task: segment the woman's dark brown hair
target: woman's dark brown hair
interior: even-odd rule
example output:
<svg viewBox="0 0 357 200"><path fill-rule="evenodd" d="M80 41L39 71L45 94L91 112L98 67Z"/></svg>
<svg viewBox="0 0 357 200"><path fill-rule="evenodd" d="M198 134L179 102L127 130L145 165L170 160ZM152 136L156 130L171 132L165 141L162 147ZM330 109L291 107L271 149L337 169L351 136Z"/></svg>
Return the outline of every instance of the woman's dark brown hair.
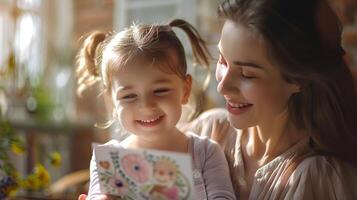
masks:
<svg viewBox="0 0 357 200"><path fill-rule="evenodd" d="M282 76L287 82L297 84L301 87L300 92L292 95L289 100L288 109L291 122L298 128L308 132L313 142L314 148L320 153L332 155L357 165L357 97L352 74L343 59L344 52L341 46L341 27L337 18L325 0L230 0L221 4L218 10L219 16L226 20L230 20L249 29L255 33L262 36L267 45L267 50L270 60L279 70Z"/></svg>

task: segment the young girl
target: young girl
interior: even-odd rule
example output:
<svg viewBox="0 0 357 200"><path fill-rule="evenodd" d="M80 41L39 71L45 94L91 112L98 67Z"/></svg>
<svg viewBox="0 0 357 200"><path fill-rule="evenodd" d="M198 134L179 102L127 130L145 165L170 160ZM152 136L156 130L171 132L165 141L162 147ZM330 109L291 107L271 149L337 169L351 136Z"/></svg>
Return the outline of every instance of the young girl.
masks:
<svg viewBox="0 0 357 200"><path fill-rule="evenodd" d="M129 28L116 34L106 34L99 32L94 32L85 40L84 45L79 55L79 62L78 73L80 90L98 81L103 83L105 93L109 94L114 105L114 118L118 119L121 127L132 134L123 141L112 140L108 144L119 146L123 148L146 148L179 152L187 152L192 155L194 172L193 177L197 199L235 199L230 179L228 166L223 153L217 144L208 139L195 136L191 134L186 134L177 129L176 125L181 116L182 105L187 103L190 94L192 79L187 70L184 48L172 28L179 28L185 32L190 40L196 61L203 66L208 66L208 52L199 34L190 24L183 20L174 20L167 25L133 25ZM108 198L99 190L99 180L94 155L90 167L90 178L89 199L104 199Z"/></svg>

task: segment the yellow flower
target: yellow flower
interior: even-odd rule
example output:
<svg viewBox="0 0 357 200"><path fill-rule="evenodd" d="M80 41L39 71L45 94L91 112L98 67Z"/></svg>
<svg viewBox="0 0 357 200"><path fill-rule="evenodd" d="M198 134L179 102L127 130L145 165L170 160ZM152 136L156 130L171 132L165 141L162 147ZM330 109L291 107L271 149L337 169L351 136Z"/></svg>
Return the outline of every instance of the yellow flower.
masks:
<svg viewBox="0 0 357 200"><path fill-rule="evenodd" d="M42 164L36 164L35 168L35 172L34 174L38 180L40 184L41 188L43 188L49 185L51 178L48 171L46 169Z"/></svg>
<svg viewBox="0 0 357 200"><path fill-rule="evenodd" d="M52 165L52 166L57 167L59 167L61 164L61 159L62 161L61 154L58 152L53 152L50 156L50 161Z"/></svg>
<svg viewBox="0 0 357 200"><path fill-rule="evenodd" d="M51 178L48 172L45 167L41 164L36 164L35 168L34 169L34 173L31 174L25 179L20 182L20 186L26 190L33 191L37 191L43 189L49 185Z"/></svg>
<svg viewBox="0 0 357 200"><path fill-rule="evenodd" d="M15 189L14 187L14 189L10 191L9 196L11 197L12 196L16 196L17 193L19 189L17 186Z"/></svg>
<svg viewBox="0 0 357 200"><path fill-rule="evenodd" d="M18 180L20 178L20 174L15 168L13 171L12 169L10 176L14 178L16 180Z"/></svg>
<svg viewBox="0 0 357 200"><path fill-rule="evenodd" d="M14 152L16 154L21 155L23 152L24 154L25 148L21 143L17 142L13 142L15 141L11 142L11 148L12 152Z"/></svg>
<svg viewBox="0 0 357 200"><path fill-rule="evenodd" d="M32 191L36 191L40 189L41 187L40 181L39 180L35 174L32 174L30 175L25 179L21 182L21 186L26 190Z"/></svg>

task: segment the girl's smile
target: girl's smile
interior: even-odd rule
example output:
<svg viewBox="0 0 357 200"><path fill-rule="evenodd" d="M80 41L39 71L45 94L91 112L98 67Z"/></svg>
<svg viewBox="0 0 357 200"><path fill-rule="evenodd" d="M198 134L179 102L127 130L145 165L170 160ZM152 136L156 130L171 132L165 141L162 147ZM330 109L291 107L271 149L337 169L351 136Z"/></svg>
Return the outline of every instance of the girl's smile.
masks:
<svg viewBox="0 0 357 200"><path fill-rule="evenodd" d="M150 128L148 127L154 127L158 125L159 125L160 122L164 119L164 115L162 115L154 118L143 120L136 120L137 123L142 126Z"/></svg>

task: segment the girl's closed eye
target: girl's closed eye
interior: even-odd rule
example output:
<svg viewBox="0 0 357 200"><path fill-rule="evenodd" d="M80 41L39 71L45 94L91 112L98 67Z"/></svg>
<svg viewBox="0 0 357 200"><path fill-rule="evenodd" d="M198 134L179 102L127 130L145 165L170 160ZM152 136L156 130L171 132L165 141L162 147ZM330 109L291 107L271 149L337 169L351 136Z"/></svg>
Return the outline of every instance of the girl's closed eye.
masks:
<svg viewBox="0 0 357 200"><path fill-rule="evenodd" d="M121 97L120 96L118 100L125 102L132 102L136 100L137 96L136 94L127 94L129 95L125 95Z"/></svg>
<svg viewBox="0 0 357 200"><path fill-rule="evenodd" d="M154 94L157 96L164 96L170 93L172 91L168 88L160 88L162 89L158 89L154 90Z"/></svg>

